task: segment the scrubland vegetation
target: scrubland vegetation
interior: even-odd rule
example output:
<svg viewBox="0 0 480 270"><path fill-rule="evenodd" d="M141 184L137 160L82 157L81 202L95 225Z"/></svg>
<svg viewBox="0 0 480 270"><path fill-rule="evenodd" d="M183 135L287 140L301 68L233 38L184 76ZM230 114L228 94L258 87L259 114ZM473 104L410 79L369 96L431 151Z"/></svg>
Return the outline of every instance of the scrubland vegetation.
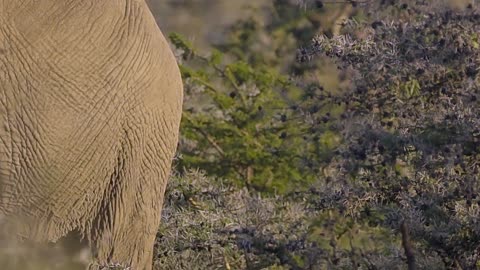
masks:
<svg viewBox="0 0 480 270"><path fill-rule="evenodd" d="M175 33L169 35L180 61L186 92L181 142L176 164L177 171L168 188L162 226L158 232L156 269L480 269L480 200L479 196L480 130L479 74L480 66L480 13L474 2L444 1L348 1L331 5L328 1L275 1L267 8L255 11L234 23L226 32L224 40L213 45L211 50L200 50L187 38Z"/></svg>

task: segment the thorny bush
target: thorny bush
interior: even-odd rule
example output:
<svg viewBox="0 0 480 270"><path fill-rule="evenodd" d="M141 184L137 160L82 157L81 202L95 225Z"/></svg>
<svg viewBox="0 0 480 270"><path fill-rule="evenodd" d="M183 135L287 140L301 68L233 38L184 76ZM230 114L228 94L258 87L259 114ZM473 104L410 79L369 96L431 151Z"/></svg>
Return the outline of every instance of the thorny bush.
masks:
<svg viewBox="0 0 480 270"><path fill-rule="evenodd" d="M276 187L280 178L293 170L297 176L308 175L310 183L315 179L310 188L297 188L296 184L283 189L283 194L270 197L232 187L228 180L206 185L203 177L179 178L177 183L171 185L165 212L165 227L159 238L159 264L166 268L182 263L210 268L287 269L405 269L475 269L480 267L480 201L479 194L480 138L480 93L479 86L480 56L480 15L472 4L466 11L454 11L430 5L424 1L369 1L352 12L354 16L344 23L341 35L320 35L314 38L310 46L299 50L297 59L308 65L322 55L332 58L338 66L341 75L351 82L333 91L323 86L323 82L293 78L276 87L275 80L266 82L262 103L286 106L281 112L270 111L268 117L283 125L295 144L283 144L281 127L269 137L258 137L258 127L209 118L208 112L201 115L204 129L211 138L197 130L189 135L188 158L201 157L195 161L207 168L210 164L219 171L241 164L246 175L250 166L255 166L255 172L265 171L258 160L264 160L262 149L273 142L281 151L283 146L289 146L278 161L274 155L268 155L269 185ZM236 88L237 82L245 82L244 88L234 89L254 105L256 95L248 96L254 85L265 82L255 65L239 61L234 63L231 70L241 72L229 79L228 66L219 66L217 61L207 60L210 71L183 69L188 88L200 84L191 84L190 80L203 78L213 82L217 73L230 80L228 88ZM242 104L226 100L230 92L215 91L213 98L217 107L214 111L222 116L243 113L252 121L256 121L254 110L245 110ZM217 142L227 147L228 163L218 163ZM283 99L282 88L288 91L302 91L296 100ZM234 153L260 138L263 146L255 148L255 143L242 156ZM225 129L246 140L239 144L224 137ZM231 104L228 111L222 111L219 101ZM209 84L201 83L201 90L189 92L198 96ZM266 184L260 173L260 178L255 180L258 187ZM184 56L191 54L189 47L181 46ZM262 118L263 127L268 127L268 118ZM245 73L251 81L239 81ZM247 133L240 130L248 126Z"/></svg>
<svg viewBox="0 0 480 270"><path fill-rule="evenodd" d="M441 259L445 268L475 269L479 267L480 245L480 201L479 194L480 140L480 93L479 86L480 56L480 13L472 9L462 12L443 11L427 12L423 9L407 9L408 17L401 13L396 17L369 22L347 21L344 31L348 34L331 38L320 36L314 38L310 47L299 50L298 57L302 62L318 54L323 54L335 58L340 68L353 76L353 87L333 99L346 105L345 111L337 123L343 139L342 145L337 148L335 160L329 166L332 172L328 186L336 187L338 194L332 197L330 193L324 193L325 187L319 188L320 196L313 196L313 201L322 198L323 207L330 207L358 221L367 220L373 225L398 230L403 223L408 226L411 243L403 243L407 253L414 252L408 260L423 260L427 267L433 258Z"/></svg>

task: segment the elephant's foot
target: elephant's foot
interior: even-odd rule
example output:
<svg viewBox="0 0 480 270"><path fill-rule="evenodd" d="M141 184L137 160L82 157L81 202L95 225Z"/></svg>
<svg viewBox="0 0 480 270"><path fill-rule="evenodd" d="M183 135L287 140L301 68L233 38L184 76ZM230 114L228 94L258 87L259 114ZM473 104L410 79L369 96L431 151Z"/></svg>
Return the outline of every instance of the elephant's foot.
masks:
<svg viewBox="0 0 480 270"><path fill-rule="evenodd" d="M88 268L88 270L134 270L132 267L127 265L118 263L114 263L102 264L92 263Z"/></svg>

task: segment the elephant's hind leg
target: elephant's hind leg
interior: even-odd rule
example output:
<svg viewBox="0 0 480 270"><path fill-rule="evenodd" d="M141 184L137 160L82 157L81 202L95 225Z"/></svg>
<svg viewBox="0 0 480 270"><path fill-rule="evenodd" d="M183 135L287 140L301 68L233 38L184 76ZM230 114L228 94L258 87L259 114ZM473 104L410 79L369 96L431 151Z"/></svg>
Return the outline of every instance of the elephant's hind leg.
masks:
<svg viewBox="0 0 480 270"><path fill-rule="evenodd" d="M151 199L148 202L126 196L117 200L110 205L107 214L109 220L103 220L104 224L92 239L92 252L97 266L121 266L126 269L139 270L150 270L152 265L153 253L153 248L157 230L160 222L161 200L155 201ZM123 204L131 204L129 207Z"/></svg>
<svg viewBox="0 0 480 270"><path fill-rule="evenodd" d="M131 231L127 231L122 233L113 233L112 236L107 236L115 239L113 242L105 237L101 238L95 245L97 259L93 262L89 268L91 270L109 269L148 270L152 270L153 254L153 247L155 239L155 234L149 235L138 233L134 233L135 228L130 228Z"/></svg>
<svg viewBox="0 0 480 270"><path fill-rule="evenodd" d="M128 267L133 270L150 270L152 266L154 242L160 221L160 217L166 182L170 172L170 165L174 149L165 149L161 140L152 135L157 131L156 136L161 136L160 130L154 129L155 123L148 126L150 130L135 130L135 134L130 134L134 129L127 129L124 143L119 148L119 155L117 167L112 176L104 198L103 205L93 226L91 237L93 253L98 265L118 265Z"/></svg>

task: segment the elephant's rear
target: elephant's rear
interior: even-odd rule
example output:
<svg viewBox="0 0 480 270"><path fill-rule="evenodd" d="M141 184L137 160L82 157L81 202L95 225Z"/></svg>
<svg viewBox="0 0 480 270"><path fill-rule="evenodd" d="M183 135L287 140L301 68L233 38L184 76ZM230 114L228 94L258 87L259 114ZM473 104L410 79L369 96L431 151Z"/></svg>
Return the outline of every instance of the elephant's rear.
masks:
<svg viewBox="0 0 480 270"><path fill-rule="evenodd" d="M0 2L0 57L0 213L23 220L21 233L40 240L55 240L75 228L91 239L99 263L124 263L149 268L154 238L159 222L164 190L170 170L170 163L176 148L182 101L182 83L175 60L144 2L131 0L103 1L79 1L73 8L67 5L73 1L42 0L49 8L37 8L38 1L27 1L17 6L12 1ZM7 17L7 7L16 17ZM25 21L36 22L30 26Z"/></svg>

